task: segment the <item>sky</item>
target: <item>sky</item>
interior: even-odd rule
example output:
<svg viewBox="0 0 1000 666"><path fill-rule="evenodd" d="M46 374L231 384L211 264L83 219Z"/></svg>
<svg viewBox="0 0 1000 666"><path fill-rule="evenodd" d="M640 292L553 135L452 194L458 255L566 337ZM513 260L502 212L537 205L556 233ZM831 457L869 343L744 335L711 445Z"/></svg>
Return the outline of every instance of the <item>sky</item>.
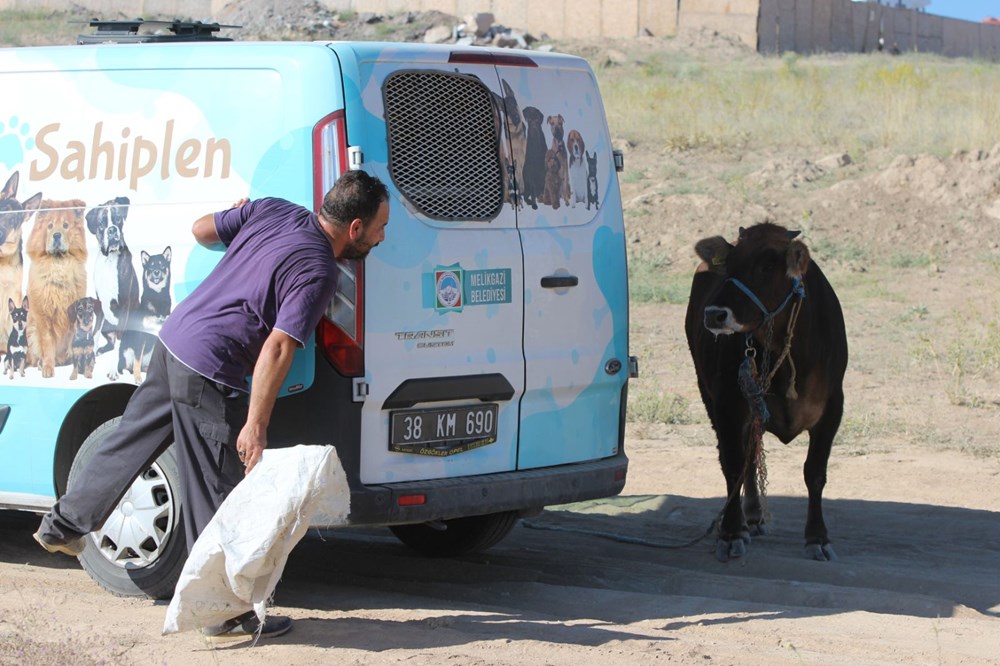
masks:
<svg viewBox="0 0 1000 666"><path fill-rule="evenodd" d="M1000 18L1000 0L932 0L927 8L928 13L954 18L978 22L988 17Z"/></svg>

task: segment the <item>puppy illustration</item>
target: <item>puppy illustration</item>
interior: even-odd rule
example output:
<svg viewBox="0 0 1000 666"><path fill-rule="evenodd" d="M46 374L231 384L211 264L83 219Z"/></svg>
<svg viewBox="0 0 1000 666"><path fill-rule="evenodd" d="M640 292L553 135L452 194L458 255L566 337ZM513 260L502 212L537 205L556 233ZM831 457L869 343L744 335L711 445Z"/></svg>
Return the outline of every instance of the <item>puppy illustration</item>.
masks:
<svg viewBox="0 0 1000 666"><path fill-rule="evenodd" d="M21 377L25 376L27 348L26 326L28 310L28 299L25 295L19 308L15 304L13 299L8 298L8 313L11 320L11 331L6 342L7 351L4 361L4 367L9 379L13 379L16 370Z"/></svg>
<svg viewBox="0 0 1000 666"><path fill-rule="evenodd" d="M138 280L133 265L132 255L125 241L124 226L129 210L130 200L126 197L118 197L91 209L86 215L87 229L97 238L100 252L93 265L92 276L93 293L100 302L104 311L104 322L100 332L106 342L95 351L98 355L113 349L116 341L120 340L129 312L137 307L139 300Z"/></svg>
<svg viewBox="0 0 1000 666"><path fill-rule="evenodd" d="M95 336L101 329L104 318L101 303L98 299L91 297L85 297L78 300L69 307L68 314L74 332L71 343L72 363L73 368L69 380L75 380L82 373L87 379L92 378L96 358L95 349Z"/></svg>
<svg viewBox="0 0 1000 666"><path fill-rule="evenodd" d="M21 203L16 198L19 181L19 172L15 171L8 179L0 193L0 304L5 299L15 302L22 297L24 264L23 257L23 226L38 208L42 199L42 194L38 193ZM0 306L0 331L9 331L11 327L11 314ZM7 352L7 340L0 335L0 352Z"/></svg>
<svg viewBox="0 0 1000 666"><path fill-rule="evenodd" d="M115 380L127 370L131 370L135 383L141 383L143 374L148 368L152 351L163 323L170 312L172 303L170 293L171 274L170 265L172 254L171 248L167 246L162 254L151 255L144 251L141 252L142 269L142 293L137 307L129 313L126 329L122 336L119 352L119 361L117 371L108 375L110 379Z"/></svg>
<svg viewBox="0 0 1000 666"><path fill-rule="evenodd" d="M595 207L599 207L598 196L597 163L597 156L596 151L592 156L589 152L585 154L587 161L588 174L587 179L587 210L589 210L592 203Z"/></svg>
<svg viewBox="0 0 1000 666"><path fill-rule="evenodd" d="M501 80L504 96L501 101L505 119L505 124L511 151L506 169L506 176L508 183L506 191L509 200L516 208L520 208L520 192L522 188L518 181L521 175L525 159L527 130L516 98L512 89L506 80Z"/></svg>
<svg viewBox="0 0 1000 666"><path fill-rule="evenodd" d="M545 163L547 150L542 125L544 117L541 111L534 107L530 106L524 109L523 116L527 126L526 147L522 173L521 190L525 204L537 210L537 203L544 193L544 189L546 168Z"/></svg>
<svg viewBox="0 0 1000 666"><path fill-rule="evenodd" d="M552 143L549 151L555 154L559 167L559 185L555 199L544 202L558 209L560 198L566 205L570 205L570 190L568 174L568 157L564 137L564 118L558 114L552 116L548 116L546 120L549 126L552 137Z"/></svg>
<svg viewBox="0 0 1000 666"><path fill-rule="evenodd" d="M568 166L571 195L570 205L575 207L577 203L587 203L587 184L588 172L585 160L585 144L581 134L576 130L570 130L567 136Z"/></svg>
<svg viewBox="0 0 1000 666"><path fill-rule="evenodd" d="M83 214L86 203L77 199L62 201L42 200L27 244L27 251L31 261L28 279L27 292L31 305L27 318L28 365L41 367L43 378L54 377L54 366L70 364L70 343L73 331L66 314L71 304L84 296L86 291L86 268L87 253Z"/></svg>
<svg viewBox="0 0 1000 666"><path fill-rule="evenodd" d="M555 209L560 208L560 192L562 183L561 170L561 166L556 151L550 150L546 153L546 163L545 184L543 194L540 200L543 203L550 205Z"/></svg>

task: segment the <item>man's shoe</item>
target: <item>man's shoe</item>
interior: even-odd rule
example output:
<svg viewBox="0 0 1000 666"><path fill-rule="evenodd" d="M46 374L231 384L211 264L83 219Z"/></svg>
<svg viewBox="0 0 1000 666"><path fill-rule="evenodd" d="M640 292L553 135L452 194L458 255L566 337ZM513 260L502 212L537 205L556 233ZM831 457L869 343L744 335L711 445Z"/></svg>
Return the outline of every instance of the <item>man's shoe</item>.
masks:
<svg viewBox="0 0 1000 666"><path fill-rule="evenodd" d="M201 633L210 642L221 642L244 639L257 638L273 638L287 633L292 627L292 619L284 616L267 616L262 626L254 611L250 611L244 614L231 619L219 625L204 628Z"/></svg>
<svg viewBox="0 0 1000 666"><path fill-rule="evenodd" d="M42 533L41 528L33 534L33 538L46 550L51 553L62 553L74 557L78 557L84 549L85 545L85 538L81 537L76 539L64 542L55 540L54 538Z"/></svg>

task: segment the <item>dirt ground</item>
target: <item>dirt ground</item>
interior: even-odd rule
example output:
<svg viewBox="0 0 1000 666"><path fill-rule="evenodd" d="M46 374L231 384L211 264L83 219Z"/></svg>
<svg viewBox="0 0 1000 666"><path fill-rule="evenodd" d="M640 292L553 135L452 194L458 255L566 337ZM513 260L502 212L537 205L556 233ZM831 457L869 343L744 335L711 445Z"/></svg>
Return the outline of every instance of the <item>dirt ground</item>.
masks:
<svg viewBox="0 0 1000 666"><path fill-rule="evenodd" d="M486 553L450 561L416 557L385 531L343 532L307 537L292 554L272 610L296 619L294 631L270 642L213 649L192 633L161 636L166 604L112 597L93 584L73 559L43 553L31 539L37 516L0 511L0 664L221 664L607 664L1000 664L1000 146L943 157L871 153L861 160L828 154L741 154L724 150L671 153L647 146L626 147L626 171L621 177L630 255L636 263L654 258L667 278L683 286L694 266L693 243L706 235L734 236L738 228L768 219L801 230L843 301L851 350L844 421L831 458L824 511L839 561L821 564L801 557L806 498L801 469L806 447L804 436L787 446L766 438L771 534L754 540L747 557L721 565L713 556L714 539L705 534L723 502L724 484L683 336L683 301L632 303L630 352L640 357L641 375L630 388L630 396L665 394L679 402L678 413L666 423L630 423L625 444L631 463L626 488L620 498L551 509L518 525L507 539Z"/></svg>
<svg viewBox="0 0 1000 666"><path fill-rule="evenodd" d="M0 662L7 664L101 663L158 664L544 664L581 666L601 664L984 664L1000 662L1000 584L996 560L1000 547L1000 464L959 453L888 445L879 453L851 456L833 454L825 509L840 561L825 564L801 558L805 500L801 479L802 446L774 446L768 456L773 534L754 540L747 558L721 565L712 557L712 539L700 539L721 504L721 475L702 426L684 426L661 440L628 438L632 467L624 494L619 499L547 512L516 528L506 540L485 554L448 561L416 558L385 532L341 533L323 540L309 536L293 553L276 596L274 611L296 619L294 631L273 641L222 648L207 646L195 632L160 637L166 606L142 600L115 598L100 590L71 558L44 554L30 539L38 520L29 515L0 511ZM17 643L23 657L4 649Z"/></svg>

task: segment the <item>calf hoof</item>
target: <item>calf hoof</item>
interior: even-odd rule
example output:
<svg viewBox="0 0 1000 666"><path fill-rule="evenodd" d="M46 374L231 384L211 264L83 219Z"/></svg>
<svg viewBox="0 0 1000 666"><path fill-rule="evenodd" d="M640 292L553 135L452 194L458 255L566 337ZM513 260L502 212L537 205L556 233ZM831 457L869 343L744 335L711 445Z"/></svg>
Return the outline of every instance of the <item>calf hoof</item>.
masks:
<svg viewBox="0 0 1000 666"><path fill-rule="evenodd" d="M763 536L768 534L769 529L767 525L763 522L755 523L751 522L749 525L749 532L751 536Z"/></svg>
<svg viewBox="0 0 1000 666"><path fill-rule="evenodd" d="M727 562L732 559L738 559L746 554L751 540L749 533L742 533L739 538L731 540L720 538L717 541L715 553L716 559L721 562Z"/></svg>
<svg viewBox="0 0 1000 666"><path fill-rule="evenodd" d="M807 544L804 551L806 558L819 561L835 561L838 559L831 543L823 544L813 543L815 544Z"/></svg>

